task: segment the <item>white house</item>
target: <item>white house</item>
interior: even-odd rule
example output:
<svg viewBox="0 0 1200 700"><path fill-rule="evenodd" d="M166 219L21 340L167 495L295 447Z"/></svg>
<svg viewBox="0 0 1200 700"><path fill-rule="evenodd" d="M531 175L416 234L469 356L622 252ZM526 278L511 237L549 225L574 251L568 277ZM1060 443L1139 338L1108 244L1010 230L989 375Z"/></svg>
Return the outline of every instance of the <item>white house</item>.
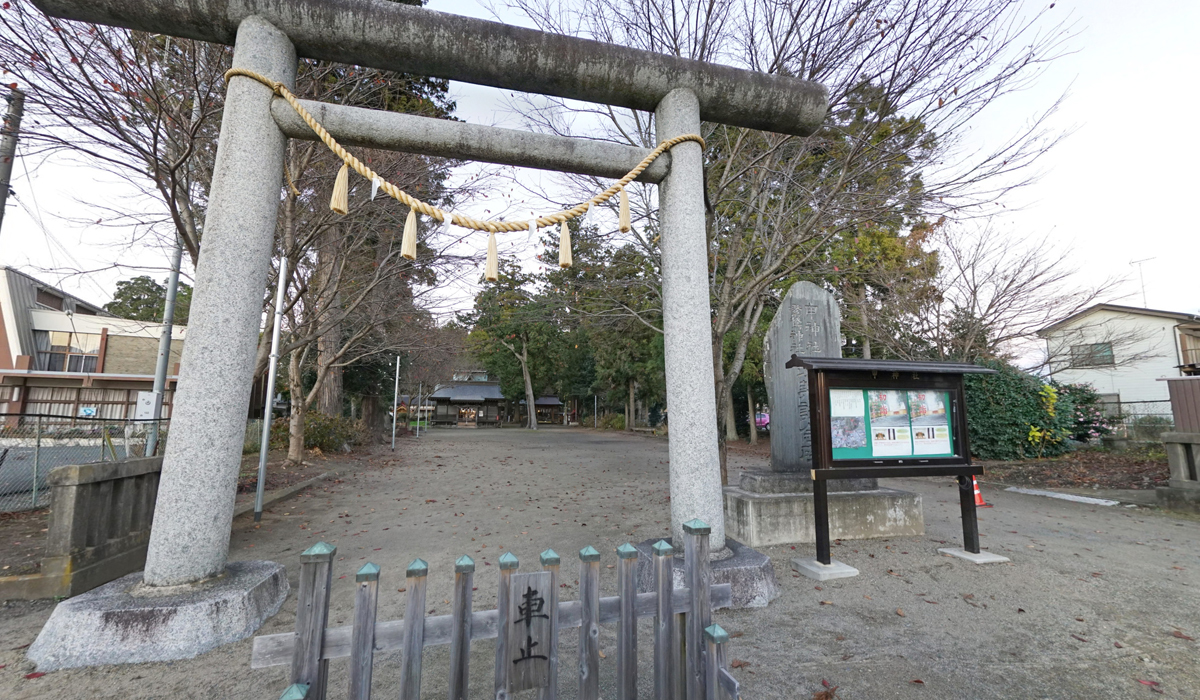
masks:
<svg viewBox="0 0 1200 700"><path fill-rule="evenodd" d="M1106 403L1163 402L1157 405L1143 404L1137 412L1169 414L1167 385L1158 379L1200 374L1200 315L1108 304L1098 304L1039 330L1038 335L1045 339L1050 374L1056 380L1067 383L1089 383L1102 395Z"/></svg>

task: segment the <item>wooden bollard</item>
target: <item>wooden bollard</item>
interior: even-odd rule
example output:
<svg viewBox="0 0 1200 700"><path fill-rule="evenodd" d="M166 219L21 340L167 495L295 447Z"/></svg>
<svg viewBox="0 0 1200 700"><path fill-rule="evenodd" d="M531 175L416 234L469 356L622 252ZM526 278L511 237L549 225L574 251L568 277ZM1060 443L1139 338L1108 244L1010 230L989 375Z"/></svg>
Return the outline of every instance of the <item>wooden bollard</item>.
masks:
<svg viewBox="0 0 1200 700"><path fill-rule="evenodd" d="M375 636L376 617L380 568L372 563L366 563L356 574L356 594L352 632L348 696L350 700L370 700Z"/></svg>
<svg viewBox="0 0 1200 700"><path fill-rule="evenodd" d="M656 596L656 605L654 651L655 666L654 671L655 700L672 700L674 691L674 672L675 668L674 629L675 615L673 611L673 547L661 539L652 546L652 551Z"/></svg>
<svg viewBox="0 0 1200 700"><path fill-rule="evenodd" d="M455 586L452 608L452 624L450 654L449 700L467 700L468 694L469 668L473 598L472 589L475 564L471 557L463 555L455 562Z"/></svg>
<svg viewBox="0 0 1200 700"><path fill-rule="evenodd" d="M599 700L599 569L600 553L593 547L589 546L579 551L580 563L580 585L581 623L579 649L579 700Z"/></svg>
<svg viewBox="0 0 1200 700"><path fill-rule="evenodd" d="M407 597L404 639L402 653L400 679L400 700L419 700L420 695L425 619L425 602L428 567L426 562L417 558L406 568L406 583Z"/></svg>
<svg viewBox="0 0 1200 700"><path fill-rule="evenodd" d="M551 573L550 593L547 597L547 603L551 617L550 624L549 680L548 685L540 689L537 694L538 700L557 700L558 669L559 661L558 643L559 639L559 616L558 603L560 556L550 548L541 553L539 558L544 570Z"/></svg>
<svg viewBox="0 0 1200 700"><path fill-rule="evenodd" d="M694 519L683 524L686 580L691 595L691 610L686 619L687 695L688 700L704 697L705 677L705 660L703 630L711 624L711 602L710 595L711 575L709 563L709 536L712 529L700 519Z"/></svg>
<svg viewBox="0 0 1200 700"><path fill-rule="evenodd" d="M719 677L721 666L718 656L720 646L729 641L729 635L718 624L712 624L704 629L705 649L705 685L704 700L719 700L723 695L720 691Z"/></svg>
<svg viewBox="0 0 1200 700"><path fill-rule="evenodd" d="M301 566L296 627L296 642L294 647L290 682L294 684L308 685L307 700L325 700L326 692L328 660L322 659L332 577L332 562L337 550L335 546L319 541L301 554Z"/></svg>
<svg viewBox="0 0 1200 700"><path fill-rule="evenodd" d="M638 551L632 544L627 543L617 547L618 563L618 593L620 601L618 632L618 671L618 700L637 700L637 653L636 574Z"/></svg>
<svg viewBox="0 0 1200 700"><path fill-rule="evenodd" d="M497 592L497 639L495 655L495 699L500 700L508 699L508 682L510 667L507 657L511 625L508 619L508 604L512 574L519 568L519 559L509 551L499 557L499 580Z"/></svg>

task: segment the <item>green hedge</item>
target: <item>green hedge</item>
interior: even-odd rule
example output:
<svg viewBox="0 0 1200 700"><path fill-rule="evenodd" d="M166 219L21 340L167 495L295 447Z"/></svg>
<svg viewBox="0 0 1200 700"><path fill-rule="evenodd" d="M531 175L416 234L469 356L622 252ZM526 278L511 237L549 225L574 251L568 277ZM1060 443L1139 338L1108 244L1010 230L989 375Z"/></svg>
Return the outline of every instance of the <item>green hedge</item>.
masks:
<svg viewBox="0 0 1200 700"><path fill-rule="evenodd" d="M599 428L605 430L625 430L625 418L624 414L616 413L610 413L602 416L599 422Z"/></svg>
<svg viewBox="0 0 1200 700"><path fill-rule="evenodd" d="M358 422L349 418L331 416L315 411L310 411L305 413L305 449L317 448L326 454L341 451L343 445L356 445L364 443L364 436ZM289 442L289 419L283 418L273 422L270 437L270 445L272 449L287 449Z"/></svg>
<svg viewBox="0 0 1200 700"><path fill-rule="evenodd" d="M998 374L980 375L967 375L965 387L969 435L973 457L998 461L1062 455L1070 449L1067 439L1075 433L1074 408L1070 394L1006 363L995 361L981 361L977 364L997 370Z"/></svg>

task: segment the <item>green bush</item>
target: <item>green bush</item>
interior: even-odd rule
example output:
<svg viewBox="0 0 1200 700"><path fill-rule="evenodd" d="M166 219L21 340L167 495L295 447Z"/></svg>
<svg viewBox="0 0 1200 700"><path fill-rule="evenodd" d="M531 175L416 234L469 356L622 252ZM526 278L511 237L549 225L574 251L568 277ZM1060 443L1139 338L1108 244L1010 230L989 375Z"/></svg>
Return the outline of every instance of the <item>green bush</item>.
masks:
<svg viewBox="0 0 1200 700"><path fill-rule="evenodd" d="M601 417L599 424L599 428L606 430L625 430L625 418L624 414L616 413L610 413Z"/></svg>
<svg viewBox="0 0 1200 700"><path fill-rule="evenodd" d="M1038 378L1003 362L984 360L977 364L997 370L998 374L965 376L965 388L969 437L973 456L980 459L1008 460L1061 455L1070 449L1066 439L1071 436L1074 425L1074 408L1069 395L1062 395L1056 387L1044 383Z"/></svg>
<svg viewBox="0 0 1200 700"><path fill-rule="evenodd" d="M365 437L358 422L350 418L329 416L320 412L310 411L305 414L305 449L316 448L326 453L339 452L344 445L356 445L363 444ZM271 449L287 449L289 444L289 418L282 418L273 422L271 432L270 443Z"/></svg>
<svg viewBox="0 0 1200 700"><path fill-rule="evenodd" d="M1081 442L1098 442L1100 438L1113 433L1113 424L1104 411L1104 407L1099 393L1088 384L1060 384L1052 381L1052 385L1058 389L1060 398L1070 401L1073 410L1071 432L1072 439Z"/></svg>

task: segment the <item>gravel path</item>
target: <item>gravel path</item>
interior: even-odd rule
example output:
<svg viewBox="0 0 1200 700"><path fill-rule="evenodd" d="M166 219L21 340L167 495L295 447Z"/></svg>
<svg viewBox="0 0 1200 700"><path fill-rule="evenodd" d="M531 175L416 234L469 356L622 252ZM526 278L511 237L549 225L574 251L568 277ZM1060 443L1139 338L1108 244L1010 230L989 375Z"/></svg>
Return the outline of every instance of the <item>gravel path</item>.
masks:
<svg viewBox="0 0 1200 700"><path fill-rule="evenodd" d="M1013 558L1011 564L980 567L936 554L936 547L959 544L957 492L948 478L892 482L925 496L926 537L842 543L834 556L862 570L857 578L819 584L791 573L788 558L813 555L809 546L769 548L784 594L766 610L719 612L716 620L734 635L729 656L749 663L737 670L747 698L807 699L827 681L841 698L1130 698L1162 690L1167 697L1200 697L1197 643L1185 637L1200 637L1200 551L1196 548L1200 523L1144 509L1095 507L1005 492L986 493L996 508L980 512L984 546ZM349 624L354 572L367 560L381 565L380 619L402 618L405 601L403 569L417 555L430 563L428 602L431 614L448 614L454 558L466 552L477 560L475 609L494 607L497 557L511 549L526 568L537 568L536 553L551 547L563 556L564 574L574 573L575 551L591 543L604 554L603 565L615 564L615 546L667 534L667 450L662 438L557 428L546 430L439 430L402 442L395 455L381 448L341 478L270 510L259 528L246 516L235 523L230 556L236 559L269 559L284 563L295 588L300 551L320 539L337 545L331 623ZM0 698L276 698L284 686L285 667L251 671L249 640L186 661L64 671L26 680L32 669L19 647L33 641L53 603L10 603L0 613ZM471 697L490 697L492 647L478 643L472 652ZM424 696L443 699L448 648L425 652ZM376 658L375 697L395 697L399 683L395 655ZM603 697L614 697L615 635L607 628L601 637ZM294 627L295 595L260 633L290 632ZM331 663L331 698L344 697L345 662ZM734 452L730 471L766 463L758 453ZM648 640L643 648L641 698L651 698ZM615 595L614 572L602 567L602 595ZM573 659L577 634L563 634L563 658ZM568 664L564 664L562 697L575 697ZM565 575L564 599L576 599L575 575ZM653 638L646 622L641 639Z"/></svg>

